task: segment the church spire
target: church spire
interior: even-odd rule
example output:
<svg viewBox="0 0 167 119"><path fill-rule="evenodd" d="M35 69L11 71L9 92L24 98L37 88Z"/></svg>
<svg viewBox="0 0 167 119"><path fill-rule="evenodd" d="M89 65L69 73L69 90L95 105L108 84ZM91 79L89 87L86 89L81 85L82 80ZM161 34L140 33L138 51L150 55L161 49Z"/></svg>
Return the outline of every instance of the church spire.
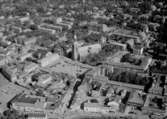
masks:
<svg viewBox="0 0 167 119"><path fill-rule="evenodd" d="M73 60L78 60L78 47L77 36L74 32L74 39L72 49L72 56Z"/></svg>

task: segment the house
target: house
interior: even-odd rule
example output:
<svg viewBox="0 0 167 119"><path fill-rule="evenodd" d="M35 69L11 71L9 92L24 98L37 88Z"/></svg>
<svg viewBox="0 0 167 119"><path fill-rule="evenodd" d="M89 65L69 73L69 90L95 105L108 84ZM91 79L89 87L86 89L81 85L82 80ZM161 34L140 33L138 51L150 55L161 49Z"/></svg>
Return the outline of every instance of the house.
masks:
<svg viewBox="0 0 167 119"><path fill-rule="evenodd" d="M30 17L28 16L23 17L19 18L19 19L21 23L28 21L30 21Z"/></svg>
<svg viewBox="0 0 167 119"><path fill-rule="evenodd" d="M154 78L154 80L150 89L149 88L149 93L158 95L162 95L163 93L163 87L159 85L163 82L160 82L160 79L155 80Z"/></svg>
<svg viewBox="0 0 167 119"><path fill-rule="evenodd" d="M32 52L28 52L30 53L25 53L20 55L19 58L19 60L23 62L26 58L28 58L32 56Z"/></svg>
<svg viewBox="0 0 167 119"><path fill-rule="evenodd" d="M32 80L35 81L37 81L37 85L44 87L49 84L51 84L52 78L52 76L48 73L36 73L38 74L34 74L32 77Z"/></svg>
<svg viewBox="0 0 167 119"><path fill-rule="evenodd" d="M102 32L103 28L103 25L101 25L95 22L96 23L92 22L90 23L89 24L89 28L88 28L91 34L92 33L98 33Z"/></svg>
<svg viewBox="0 0 167 119"><path fill-rule="evenodd" d="M47 50L41 49L39 49L35 51L32 55L33 57L37 59L41 59L45 57L47 53Z"/></svg>
<svg viewBox="0 0 167 119"><path fill-rule="evenodd" d="M142 109L143 112L146 113L163 114L166 113L165 98L162 96L160 96L152 94L148 94L146 98L146 100Z"/></svg>
<svg viewBox="0 0 167 119"><path fill-rule="evenodd" d="M164 95L167 96L167 85L165 85L164 88Z"/></svg>
<svg viewBox="0 0 167 119"><path fill-rule="evenodd" d="M123 44L118 42L110 42L111 45L120 47L120 49L125 50L127 49L127 44Z"/></svg>
<svg viewBox="0 0 167 119"><path fill-rule="evenodd" d="M0 90L0 96L1 94L0 103L0 113L2 113L6 110L9 105L8 104L13 98L23 92L27 91L27 90L19 86L9 82L6 82L5 79L2 79L3 78L1 75L1 79L0 83L1 83Z"/></svg>
<svg viewBox="0 0 167 119"><path fill-rule="evenodd" d="M48 33L54 34L61 33L63 31L63 27L60 25L56 25L44 24L44 23L40 25L39 28L41 30L45 31L46 32L50 32Z"/></svg>
<svg viewBox="0 0 167 119"><path fill-rule="evenodd" d="M60 18L62 17L58 17L56 21L57 23L68 27L69 30L72 26L74 21L74 19L72 18L66 17Z"/></svg>
<svg viewBox="0 0 167 119"><path fill-rule="evenodd" d="M3 86L5 86L9 84L9 81L2 74L0 74L0 94L1 94L1 96L3 96L2 98L0 98L0 113L3 113L6 109L7 107L6 103L8 103L5 101L5 98L3 98L3 97L8 97L9 98L8 96L10 95L5 94L5 89L3 93ZM4 94L5 96L3 96Z"/></svg>
<svg viewBox="0 0 167 119"><path fill-rule="evenodd" d="M25 47L27 45L31 45L36 43L37 39L36 37L30 37L26 38L26 40L24 42Z"/></svg>
<svg viewBox="0 0 167 119"><path fill-rule="evenodd" d="M4 55L0 55L0 66L2 66L6 64L7 62L8 64L8 60Z"/></svg>
<svg viewBox="0 0 167 119"><path fill-rule="evenodd" d="M24 62L22 63L24 63L23 70L24 72L29 73L33 71L39 67L38 64L32 62L26 61Z"/></svg>
<svg viewBox="0 0 167 119"><path fill-rule="evenodd" d="M8 80L13 82L17 80L17 76L16 75L17 69L16 65L10 65L6 66L3 66L1 72Z"/></svg>
<svg viewBox="0 0 167 119"><path fill-rule="evenodd" d="M142 107L144 104L146 97L147 96L143 95L141 91L136 91L138 90L131 92L128 100L127 105L129 105L135 107Z"/></svg>
<svg viewBox="0 0 167 119"><path fill-rule="evenodd" d="M27 45L31 45L35 43L37 39L36 37L28 37L25 35L20 35L22 36L18 36L15 40L15 43L27 46Z"/></svg>
<svg viewBox="0 0 167 119"><path fill-rule="evenodd" d="M139 55L143 55L144 47L137 45L136 44L134 48L133 46L133 54Z"/></svg>
<svg viewBox="0 0 167 119"><path fill-rule="evenodd" d="M107 105L109 106L110 110L110 111L115 112L119 111L120 103L121 105L121 99L118 97L114 97L116 98L112 101L109 101Z"/></svg>
<svg viewBox="0 0 167 119"><path fill-rule="evenodd" d="M86 112L99 113L109 113L110 112L110 108L109 107L105 107L102 105L95 103L85 103L84 106L84 111Z"/></svg>
<svg viewBox="0 0 167 119"><path fill-rule="evenodd" d="M26 113L27 117L27 119L48 119L47 114L39 112L40 113L36 113L30 112L32 113Z"/></svg>

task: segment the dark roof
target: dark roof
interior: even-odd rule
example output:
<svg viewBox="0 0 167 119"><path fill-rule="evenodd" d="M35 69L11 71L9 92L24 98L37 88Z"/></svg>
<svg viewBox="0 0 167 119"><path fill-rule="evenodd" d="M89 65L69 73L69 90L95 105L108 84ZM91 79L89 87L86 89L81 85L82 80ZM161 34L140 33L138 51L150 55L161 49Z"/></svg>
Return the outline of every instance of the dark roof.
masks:
<svg viewBox="0 0 167 119"><path fill-rule="evenodd" d="M21 102L26 103L35 104L37 102L38 98L34 97L31 97L27 96L24 94L25 95L20 95L16 97L15 98L12 102Z"/></svg>
<svg viewBox="0 0 167 119"><path fill-rule="evenodd" d="M30 117L45 117L47 115L43 113L38 112L40 113L29 113L27 114L29 118Z"/></svg>

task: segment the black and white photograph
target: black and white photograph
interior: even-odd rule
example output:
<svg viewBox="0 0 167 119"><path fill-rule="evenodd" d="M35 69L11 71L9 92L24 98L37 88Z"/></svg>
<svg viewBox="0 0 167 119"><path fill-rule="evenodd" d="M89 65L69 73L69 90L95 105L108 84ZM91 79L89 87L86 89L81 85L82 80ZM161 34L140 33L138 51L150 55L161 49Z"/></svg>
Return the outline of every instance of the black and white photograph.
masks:
<svg viewBox="0 0 167 119"><path fill-rule="evenodd" d="M0 0L0 119L167 119L167 0Z"/></svg>

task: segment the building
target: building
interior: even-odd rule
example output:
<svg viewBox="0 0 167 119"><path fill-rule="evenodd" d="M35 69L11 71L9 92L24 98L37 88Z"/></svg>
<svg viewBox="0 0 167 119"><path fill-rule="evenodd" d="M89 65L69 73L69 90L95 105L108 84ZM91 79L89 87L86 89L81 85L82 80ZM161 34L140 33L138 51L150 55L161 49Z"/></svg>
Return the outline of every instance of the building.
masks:
<svg viewBox="0 0 167 119"><path fill-rule="evenodd" d="M15 82L17 82L19 78L22 74L25 75L23 74L27 74L35 70L39 67L39 65L33 62L29 61L25 61L23 62L19 62L15 64L15 63L10 64L3 66L1 71L4 76L10 81Z"/></svg>
<svg viewBox="0 0 167 119"><path fill-rule="evenodd" d="M20 61L22 61L22 62L27 58L31 57L32 55L32 53L24 53L26 54L21 54L19 57Z"/></svg>
<svg viewBox="0 0 167 119"><path fill-rule="evenodd" d="M152 94L148 94L146 98L146 100L142 109L143 112L146 113L161 114L162 114L166 113L165 100L163 99L166 99L162 96L160 96Z"/></svg>
<svg viewBox="0 0 167 119"><path fill-rule="evenodd" d="M12 108L20 112L25 113L29 112L34 113L44 113L44 112L46 101L44 97L37 96L33 95L25 94L21 94L17 96L12 99L10 103L11 103Z"/></svg>
<svg viewBox="0 0 167 119"><path fill-rule="evenodd" d="M37 81L37 85L42 86L40 87L44 87L48 85L49 84L51 84L52 78L52 76L48 73L36 73L38 74L34 74L32 77L32 81Z"/></svg>
<svg viewBox="0 0 167 119"><path fill-rule="evenodd" d="M136 90L136 91L130 93L129 99L128 100L127 105L135 107L142 107L144 104L146 97L147 96L141 93L143 92L139 91Z"/></svg>
<svg viewBox="0 0 167 119"><path fill-rule="evenodd" d="M31 62L26 61L22 63L24 63L23 70L23 72L28 73L32 72L33 71L39 67L38 64Z"/></svg>
<svg viewBox="0 0 167 119"><path fill-rule="evenodd" d="M108 102L107 106L108 105L110 109L110 112L118 112L120 107L121 102L121 98L119 97L114 97L116 98L112 101Z"/></svg>
<svg viewBox="0 0 167 119"><path fill-rule="evenodd" d="M63 27L60 25L55 25L45 24L41 24L39 27L39 29L45 32L47 32L53 34L61 33L63 31Z"/></svg>
<svg viewBox="0 0 167 119"><path fill-rule="evenodd" d="M35 43L37 39L36 37L28 37L25 35L20 35L22 36L18 36L15 40L15 43L27 46L27 45L31 45Z"/></svg>
<svg viewBox="0 0 167 119"><path fill-rule="evenodd" d="M43 113L38 112L40 113L35 113L31 112L33 113L26 113L27 117L27 119L48 119L47 114Z"/></svg>
<svg viewBox="0 0 167 119"><path fill-rule="evenodd" d="M11 65L9 66L3 66L1 71L2 73L8 80L13 82L17 80L17 74L16 76L17 69L16 65Z"/></svg>
<svg viewBox="0 0 167 119"><path fill-rule="evenodd" d="M73 23L67 21L64 21L60 22L57 24L61 26L65 28L63 29L71 29L73 24Z"/></svg>
<svg viewBox="0 0 167 119"><path fill-rule="evenodd" d="M143 54L143 49L144 47L142 45L140 40L138 36L130 35L123 34L119 33L110 33L108 37L109 42L116 45L123 46L124 50L128 50L128 48L129 46L132 50L134 54L141 55Z"/></svg>
<svg viewBox="0 0 167 119"><path fill-rule="evenodd" d="M164 88L164 95L167 96L167 85L165 85Z"/></svg>
<svg viewBox="0 0 167 119"><path fill-rule="evenodd" d="M158 95L162 95L163 93L163 87L160 86L161 83L159 78L156 82L155 78L154 80L150 89L149 88L149 93Z"/></svg>
<svg viewBox="0 0 167 119"><path fill-rule="evenodd" d="M58 17L56 20L57 23L61 25L67 26L69 30L72 26L74 21L74 19L73 18L67 17L62 17L64 18Z"/></svg>
<svg viewBox="0 0 167 119"><path fill-rule="evenodd" d="M86 44L84 45L83 43L79 43L77 40L77 36L75 34L74 36L74 40L75 40L72 47L72 56L73 60L82 60L83 59L90 54L95 54L99 53L99 52L102 48L101 44L100 43L92 44Z"/></svg>
<svg viewBox="0 0 167 119"><path fill-rule="evenodd" d="M103 29L103 25L99 24L95 21L96 22L90 22L89 25L89 29L90 33L101 33Z"/></svg>
<svg viewBox="0 0 167 119"><path fill-rule="evenodd" d="M84 46L78 48L78 53L80 57L80 59L84 58L90 54L97 54L102 48L100 44L93 44Z"/></svg>
<svg viewBox="0 0 167 119"><path fill-rule="evenodd" d="M8 64L8 58L7 60L6 56L2 55L0 55L0 66L2 66L6 64L7 62Z"/></svg>
<svg viewBox="0 0 167 119"><path fill-rule="evenodd" d="M58 61L59 61L59 57L61 57L57 54L49 54L47 55L42 59L39 61L41 66L44 67L45 67L53 65Z"/></svg>
<svg viewBox="0 0 167 119"><path fill-rule="evenodd" d="M86 112L99 113L109 113L110 112L110 108L109 107L105 107L102 105L95 103L85 103L84 106L84 111Z"/></svg>
<svg viewBox="0 0 167 119"><path fill-rule="evenodd" d="M97 76L108 78L105 76L109 73L113 73L114 69L111 65L111 67L104 66L100 66L95 68L94 68L90 70L86 73L85 77L89 77L94 78Z"/></svg>
<svg viewBox="0 0 167 119"><path fill-rule="evenodd" d="M137 55L143 55L144 47L138 46L136 45L133 49L133 53Z"/></svg>
<svg viewBox="0 0 167 119"><path fill-rule="evenodd" d="M0 96L1 94L0 103L0 113L2 113L6 110L7 110L8 105L9 107L8 103L16 96L23 92L26 92L27 90L19 86L12 83L6 82L7 81L3 82L5 81L2 82L2 77L1 75L1 80L0 82L2 86L0 86Z"/></svg>
<svg viewBox="0 0 167 119"><path fill-rule="evenodd" d="M124 44L117 42L110 42L110 44L117 46L121 47L120 48L120 49L125 50L127 49L127 45L125 44Z"/></svg>
<svg viewBox="0 0 167 119"><path fill-rule="evenodd" d="M2 113L6 110L7 106L6 103L7 105L7 99L6 101L3 97L8 97L8 95L4 92L3 91L3 86L5 86L9 84L9 82L1 73L0 75L0 92L1 96L3 96L2 98L0 98L0 113ZM4 96L2 95L6 95ZM9 94L9 96L10 96L10 95Z"/></svg>
<svg viewBox="0 0 167 119"><path fill-rule="evenodd" d="M105 63L106 65L110 65L116 68L118 68L126 70L130 70L143 73L143 72L147 71L152 62L152 58L141 55L129 54L133 57L132 60L134 57L134 60L137 59L142 61L138 64L127 62L126 61L124 62L120 60L129 52L124 51L120 51L116 53L111 57L109 57ZM128 59L126 60L130 60L132 59Z"/></svg>
<svg viewBox="0 0 167 119"><path fill-rule="evenodd" d="M33 58L38 59L43 59L46 55L48 52L47 50L42 49L38 49L32 54Z"/></svg>
<svg viewBox="0 0 167 119"><path fill-rule="evenodd" d="M26 40L24 42L25 47L27 45L32 45L36 43L37 39L36 37L30 37L26 38Z"/></svg>
<svg viewBox="0 0 167 119"><path fill-rule="evenodd" d="M25 22L30 21L30 17L28 16L24 16L26 17L21 17L18 19L22 22L21 23Z"/></svg>

